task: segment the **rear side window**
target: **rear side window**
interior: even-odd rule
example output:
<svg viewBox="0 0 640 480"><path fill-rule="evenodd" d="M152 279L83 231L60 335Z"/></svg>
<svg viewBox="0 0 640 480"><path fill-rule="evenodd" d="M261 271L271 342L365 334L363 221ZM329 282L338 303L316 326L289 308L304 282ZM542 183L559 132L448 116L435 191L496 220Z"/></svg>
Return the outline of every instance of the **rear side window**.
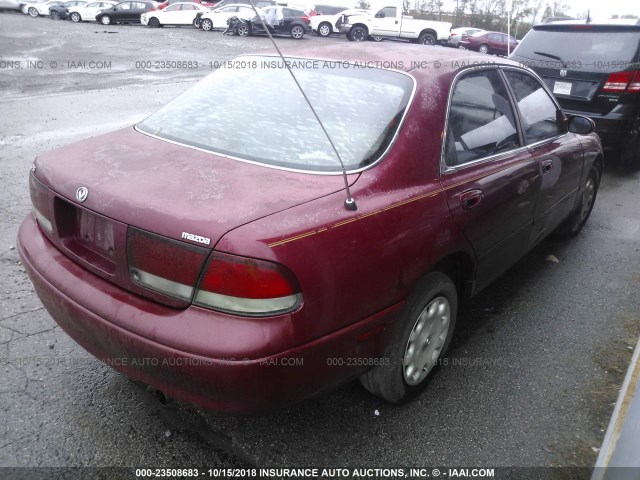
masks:
<svg viewBox="0 0 640 480"><path fill-rule="evenodd" d="M516 98L520 112L522 124L527 144L553 137L563 133L558 110L555 104L540 82L534 77L524 72L506 71L505 73Z"/></svg>
<svg viewBox="0 0 640 480"><path fill-rule="evenodd" d="M483 70L464 75L455 85L450 104L445 151L445 161L448 166L458 166L485 157L497 154L520 146L516 126L514 113L504 84L497 70Z"/></svg>

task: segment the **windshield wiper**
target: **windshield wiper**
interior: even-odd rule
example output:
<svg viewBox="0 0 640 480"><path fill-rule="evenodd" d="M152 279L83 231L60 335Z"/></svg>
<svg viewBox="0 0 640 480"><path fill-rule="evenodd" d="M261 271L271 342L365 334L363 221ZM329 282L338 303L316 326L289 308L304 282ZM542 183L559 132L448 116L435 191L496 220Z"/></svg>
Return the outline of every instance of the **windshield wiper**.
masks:
<svg viewBox="0 0 640 480"><path fill-rule="evenodd" d="M561 58L558 56L551 54L543 52L534 51L533 53L538 55L550 58L557 60L561 62L563 67L566 68L566 62Z"/></svg>

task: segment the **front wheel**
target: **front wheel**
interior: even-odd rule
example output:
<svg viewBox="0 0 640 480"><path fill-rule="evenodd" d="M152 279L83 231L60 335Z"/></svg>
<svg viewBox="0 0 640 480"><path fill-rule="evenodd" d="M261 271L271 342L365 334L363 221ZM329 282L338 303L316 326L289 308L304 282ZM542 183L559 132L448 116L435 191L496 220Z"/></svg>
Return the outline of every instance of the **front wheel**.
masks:
<svg viewBox="0 0 640 480"><path fill-rule="evenodd" d="M489 49L488 45L484 44L483 44L479 46L478 50L480 53L487 54L489 53Z"/></svg>
<svg viewBox="0 0 640 480"><path fill-rule="evenodd" d="M304 28L298 25L295 25L291 28L290 33L291 37L298 40L303 38L304 34Z"/></svg>
<svg viewBox="0 0 640 480"><path fill-rule="evenodd" d="M70 18L74 23L78 23L81 21L81 17L79 13L77 12L73 12L72 14L71 12Z"/></svg>
<svg viewBox="0 0 640 480"><path fill-rule="evenodd" d="M237 34L242 37L248 37L250 33L250 30L248 25L246 25L242 24L244 25L239 25L237 28Z"/></svg>
<svg viewBox="0 0 640 480"><path fill-rule="evenodd" d="M36 8L32 7L31 6L28 10L28 14L33 18L38 17L38 11Z"/></svg>
<svg viewBox="0 0 640 480"><path fill-rule="evenodd" d="M104 25L110 25L111 23L111 17L107 15L104 15L101 19L101 23Z"/></svg>
<svg viewBox="0 0 640 480"><path fill-rule="evenodd" d="M53 20L60 20L60 13L56 11L52 11L51 13L50 11L50 18Z"/></svg>
<svg viewBox="0 0 640 480"><path fill-rule="evenodd" d="M593 208L599 187L600 175L598 170L594 165L590 171L583 186L580 201L577 207L561 225L557 228L556 233L567 236L574 236L579 233L586 223Z"/></svg>
<svg viewBox="0 0 640 480"><path fill-rule="evenodd" d="M349 40L358 42L366 40L368 35L367 31L364 27L358 26L353 26L349 32L348 37Z"/></svg>
<svg viewBox="0 0 640 480"><path fill-rule="evenodd" d="M326 22L324 22L319 25L317 30L317 34L322 37L326 37L330 35L332 32L332 28L330 24Z"/></svg>
<svg viewBox="0 0 640 480"><path fill-rule="evenodd" d="M360 381L368 391L392 403L397 403L407 400L425 388L450 342L454 330L457 312L457 289L452 280L445 274L438 272L431 272L422 279L407 301L402 317L396 325L389 344L379 364L361 376Z"/></svg>
<svg viewBox="0 0 640 480"><path fill-rule="evenodd" d="M201 20L201 25L203 30L206 31L212 31L213 27L212 20L206 18Z"/></svg>
<svg viewBox="0 0 640 480"><path fill-rule="evenodd" d="M429 33L424 33L420 35L418 39L418 43L424 45L432 46L436 44L436 38L433 34Z"/></svg>
<svg viewBox="0 0 640 480"><path fill-rule="evenodd" d="M152 28L156 28L160 27L160 23L158 19L155 17L151 17L148 22L148 26Z"/></svg>

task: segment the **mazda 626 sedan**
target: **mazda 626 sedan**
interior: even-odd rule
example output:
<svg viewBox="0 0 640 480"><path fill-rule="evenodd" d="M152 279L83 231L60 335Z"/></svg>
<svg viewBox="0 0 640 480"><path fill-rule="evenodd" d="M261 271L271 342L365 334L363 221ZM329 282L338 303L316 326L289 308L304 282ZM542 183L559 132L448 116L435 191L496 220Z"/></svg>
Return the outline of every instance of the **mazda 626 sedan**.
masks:
<svg viewBox="0 0 640 480"><path fill-rule="evenodd" d="M125 374L154 387L160 394L225 412L256 412L299 400L359 377L367 390L393 403L412 397L426 385L452 337L460 300L479 292L551 232L577 233L587 220L594 203L603 166L601 146L587 117L566 117L537 75L504 58L481 66L482 56L466 51L403 45L346 45L288 53L288 62L323 124L322 128L282 62L275 56L241 56L232 67L219 69L137 125L58 149L36 158L29 178L33 210L19 230L19 253L43 303L56 322L85 349Z"/></svg>

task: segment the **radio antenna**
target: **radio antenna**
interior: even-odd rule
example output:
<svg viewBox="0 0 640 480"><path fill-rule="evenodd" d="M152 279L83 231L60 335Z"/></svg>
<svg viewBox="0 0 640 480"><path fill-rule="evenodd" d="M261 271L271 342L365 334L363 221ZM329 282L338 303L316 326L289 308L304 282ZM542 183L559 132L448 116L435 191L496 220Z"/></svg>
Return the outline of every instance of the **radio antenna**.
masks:
<svg viewBox="0 0 640 480"><path fill-rule="evenodd" d="M346 170L342 159L335 145L313 106L296 77L281 51L277 45L262 17L259 13L255 5L254 0L249 0L254 11L277 52L302 95L323 131L331 146L340 164L347 197L344 204L345 208L352 211L358 210L355 200L352 198L348 181Z"/></svg>

